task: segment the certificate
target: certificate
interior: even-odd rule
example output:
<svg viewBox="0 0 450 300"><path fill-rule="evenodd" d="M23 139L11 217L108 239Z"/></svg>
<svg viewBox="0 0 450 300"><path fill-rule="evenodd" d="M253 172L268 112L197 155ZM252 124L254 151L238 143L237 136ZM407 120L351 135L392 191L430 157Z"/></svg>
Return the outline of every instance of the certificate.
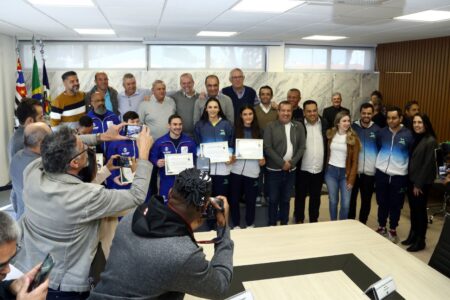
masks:
<svg viewBox="0 0 450 300"><path fill-rule="evenodd" d="M254 159L256 160L263 159L263 140L261 139L236 139L236 158L239 159Z"/></svg>
<svg viewBox="0 0 450 300"><path fill-rule="evenodd" d="M224 142L201 143L200 146L200 150L201 156L207 157L209 158L211 163L226 162L230 161L230 154L228 150L228 142Z"/></svg>
<svg viewBox="0 0 450 300"><path fill-rule="evenodd" d="M194 167L193 160L193 154L191 153L182 153L178 154L165 154L165 171L166 175L177 175L181 172L187 169L192 168Z"/></svg>

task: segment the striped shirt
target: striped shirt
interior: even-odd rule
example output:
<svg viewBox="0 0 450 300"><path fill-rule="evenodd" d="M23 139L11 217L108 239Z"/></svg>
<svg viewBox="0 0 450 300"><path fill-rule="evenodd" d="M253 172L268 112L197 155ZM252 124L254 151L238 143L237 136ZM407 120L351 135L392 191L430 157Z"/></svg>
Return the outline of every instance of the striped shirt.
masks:
<svg viewBox="0 0 450 300"><path fill-rule="evenodd" d="M63 92L54 99L51 104L50 123L51 127L56 127L62 125L66 125L72 128L77 128L79 119L86 114L86 110L84 98L85 94L82 92L78 92L75 96L71 96L67 95Z"/></svg>

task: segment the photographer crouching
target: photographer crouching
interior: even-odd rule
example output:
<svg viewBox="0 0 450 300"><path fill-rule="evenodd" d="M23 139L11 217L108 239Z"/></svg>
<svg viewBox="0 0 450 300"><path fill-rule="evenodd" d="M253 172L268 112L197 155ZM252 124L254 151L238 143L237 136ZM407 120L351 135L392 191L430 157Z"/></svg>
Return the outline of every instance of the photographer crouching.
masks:
<svg viewBox="0 0 450 300"><path fill-rule="evenodd" d="M173 187L169 192L168 206L164 205L164 199L159 196L153 196L149 204L144 204L138 207L133 214L129 214L122 220L117 228L105 270L102 274L100 282L92 292L89 299L183 299L185 293L200 297L217 299L224 297L231 282L233 270L233 242L230 237L228 222L229 209L227 199L221 195L210 199L212 185L210 175L195 169L189 169L182 172L177 176ZM211 217L212 213L217 219L217 237L211 241L197 243L192 232L199 227L207 217ZM211 262L207 261L199 243L215 243L215 252Z"/></svg>
<svg viewBox="0 0 450 300"><path fill-rule="evenodd" d="M127 139L118 133L125 124L111 126L105 133L95 135L77 136L69 127L61 127L58 131L46 136L41 144L41 157L28 165L23 174L24 182L23 196L25 205L25 211L19 223L23 233L20 242L22 250L17 254L14 265L21 271L29 270L50 253L56 262L51 272L47 299L87 299L92 283L88 280L90 268L97 250L99 240L98 231L100 219L137 206L143 203L147 194L152 166L147 159L153 142L148 128L144 127L137 139L139 155L135 177L130 190L107 190L101 185L91 183L95 175L96 165L94 155L86 144L91 145L112 140Z"/></svg>

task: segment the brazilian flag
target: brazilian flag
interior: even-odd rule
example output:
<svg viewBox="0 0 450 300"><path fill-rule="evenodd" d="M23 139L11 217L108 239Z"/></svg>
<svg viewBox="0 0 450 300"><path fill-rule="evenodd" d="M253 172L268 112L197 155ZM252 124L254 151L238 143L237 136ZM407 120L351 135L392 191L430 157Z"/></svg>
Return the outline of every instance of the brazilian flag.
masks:
<svg viewBox="0 0 450 300"><path fill-rule="evenodd" d="M32 97L33 99L42 100L42 89L39 77L38 65L37 64L36 57L34 56L33 68L32 79Z"/></svg>

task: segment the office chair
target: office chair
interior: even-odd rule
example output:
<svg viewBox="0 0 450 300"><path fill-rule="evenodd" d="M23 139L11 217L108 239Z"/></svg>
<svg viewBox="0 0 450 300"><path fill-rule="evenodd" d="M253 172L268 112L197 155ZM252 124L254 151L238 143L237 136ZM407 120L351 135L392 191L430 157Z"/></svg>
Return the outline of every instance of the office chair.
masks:
<svg viewBox="0 0 450 300"><path fill-rule="evenodd" d="M429 262L429 265L441 273L450 278L450 214L447 214L445 217L443 228L438 242Z"/></svg>

